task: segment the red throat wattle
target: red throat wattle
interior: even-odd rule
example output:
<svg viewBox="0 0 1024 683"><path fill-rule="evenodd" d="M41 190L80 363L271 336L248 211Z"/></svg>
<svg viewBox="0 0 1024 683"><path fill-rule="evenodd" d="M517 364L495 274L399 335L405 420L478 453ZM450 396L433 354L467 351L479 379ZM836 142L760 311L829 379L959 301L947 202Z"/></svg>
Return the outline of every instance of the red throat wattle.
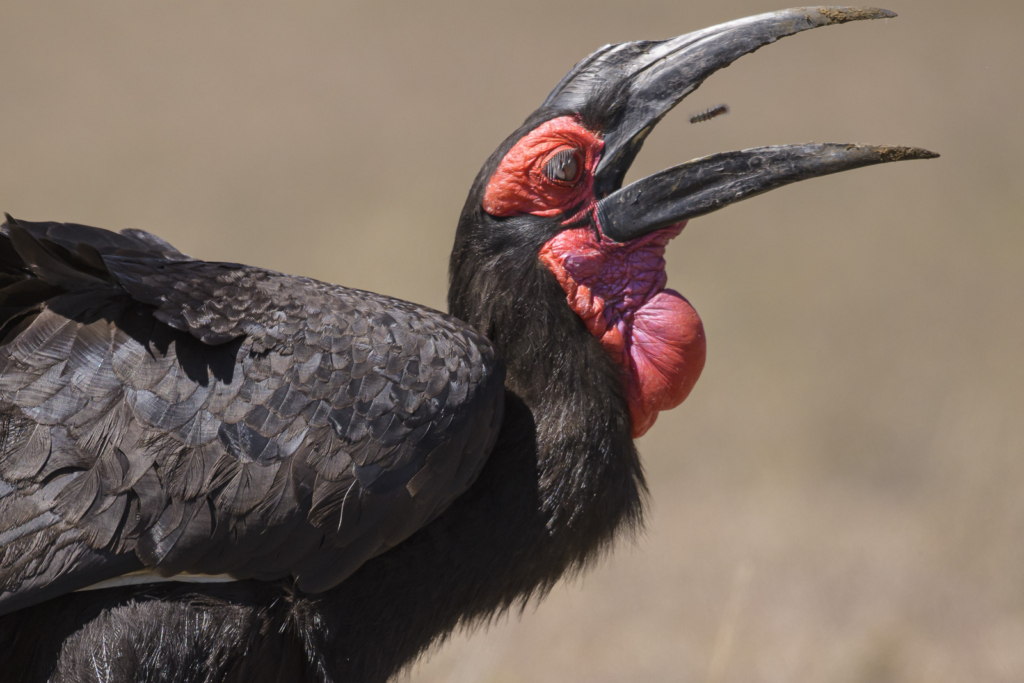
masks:
<svg viewBox="0 0 1024 683"><path fill-rule="evenodd" d="M690 303L674 290L666 289L664 250L668 241L682 230L684 224L654 232L627 243L617 243L603 236L599 240L591 227L563 231L547 242L540 251L540 259L552 272L566 293L569 305L582 319L609 355L619 363L626 377L626 393L630 408L633 437L641 436L653 425L659 412L678 406L689 394L704 367L706 344L702 322Z"/></svg>
<svg viewBox="0 0 1024 683"><path fill-rule="evenodd" d="M679 405L690 393L704 366L706 346L702 322L693 307L678 293L666 288L664 253L666 244L683 230L684 222L624 243L614 242L590 226L563 230L543 245L538 258L550 269L566 294L568 304L623 370L634 438L642 435L653 425L659 412ZM482 208L494 217L526 213L539 216L555 216L587 201L582 211L594 213L593 176L604 142L572 117L561 117L548 121L518 141L503 159L487 184ZM557 182L544 175L549 161L567 149L576 152L583 168L575 183Z"/></svg>

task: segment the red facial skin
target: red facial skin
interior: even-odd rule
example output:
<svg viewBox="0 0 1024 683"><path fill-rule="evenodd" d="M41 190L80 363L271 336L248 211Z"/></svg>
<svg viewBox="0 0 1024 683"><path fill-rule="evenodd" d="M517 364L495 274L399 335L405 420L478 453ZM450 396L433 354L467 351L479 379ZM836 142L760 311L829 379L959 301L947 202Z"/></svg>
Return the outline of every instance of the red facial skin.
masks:
<svg viewBox="0 0 1024 683"><path fill-rule="evenodd" d="M603 141L572 117L561 117L545 123L520 140L504 158L487 186L482 207L495 217L524 213L553 217L587 201L581 213L590 214L593 225L563 230L543 245L538 256L560 283L572 308L624 372L634 438L641 436L654 424L659 411L677 407L690 393L704 367L706 344L702 322L690 303L675 291L666 289L664 248L683 229L686 221L621 244L604 237L597 220L593 192L593 173L603 148ZM574 184L555 183L543 173L550 157L567 147L580 150L584 171Z"/></svg>
<svg viewBox="0 0 1024 683"><path fill-rule="evenodd" d="M554 216L588 198L593 198L593 173L604 145L600 138L580 125L572 117L560 117L546 122L524 137L508 152L491 178L486 189L483 201L484 211L495 216L507 216L523 213L547 217ZM575 184L551 181L544 172L547 162L563 149L578 149L584 157L583 172Z"/></svg>

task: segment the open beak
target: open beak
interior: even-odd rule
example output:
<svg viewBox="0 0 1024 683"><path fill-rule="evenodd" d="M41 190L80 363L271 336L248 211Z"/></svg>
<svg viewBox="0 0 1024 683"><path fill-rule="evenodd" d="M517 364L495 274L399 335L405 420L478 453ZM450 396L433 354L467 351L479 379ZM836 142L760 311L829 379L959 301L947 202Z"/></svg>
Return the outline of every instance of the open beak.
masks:
<svg viewBox="0 0 1024 683"><path fill-rule="evenodd" d="M849 21L896 17L895 13L877 8L812 7L783 10L742 19L663 41L640 41L603 47L578 64L549 95L543 106L579 111L600 110L603 121L604 153L595 171L594 186L602 232L620 243L793 182L870 165L902 160L934 158L939 155L918 148L828 143L765 147L711 155L660 172L622 188L622 180L651 130L669 111L713 73L766 44L805 30Z"/></svg>

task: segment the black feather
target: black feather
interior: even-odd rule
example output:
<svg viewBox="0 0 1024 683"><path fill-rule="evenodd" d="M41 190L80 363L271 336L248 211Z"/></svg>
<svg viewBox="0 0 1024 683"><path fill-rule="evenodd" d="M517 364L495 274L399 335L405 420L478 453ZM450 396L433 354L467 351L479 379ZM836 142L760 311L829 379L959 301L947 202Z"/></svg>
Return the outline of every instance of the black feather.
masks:
<svg viewBox="0 0 1024 683"><path fill-rule="evenodd" d="M9 340L0 347L0 481L10 501L28 501L46 523L31 532L31 518L0 521L0 539L7 529L30 544L16 574L0 573L0 610L32 602L45 572L46 596L81 585L77 561L32 564L32 553L50 552L30 542L33 533L65 534L76 557L103 550L112 561L90 560L89 578L116 576L126 566L122 556L164 574L231 568L238 576L279 577L324 590L440 513L471 481L437 478L417 495L433 503L410 506L411 493L403 488L423 467L429 453L442 450L455 466L463 459L461 429L496 434L498 423L477 417L480 406L501 401L501 369L488 342L462 323L437 312L375 295L243 266L192 261L158 239L137 231L120 235L81 225L9 221L0 231L0 268L9 280L0 291L0 307L32 312L25 324L8 329ZM435 439L410 441L392 390L411 392L422 362L434 366L433 403L421 419L436 426ZM268 554L283 543L283 536L327 539L328 546L307 542L289 546L299 554L267 561ZM348 410L342 438L323 438L330 413ZM374 497L380 488L405 490L400 498ZM451 382L461 387L456 398L439 391ZM299 469L288 464L296 453L306 453ZM489 451L480 448L474 458L481 463ZM346 452L359 453L359 466Z"/></svg>
<svg viewBox="0 0 1024 683"><path fill-rule="evenodd" d="M0 233L0 309L35 318L28 326L10 325L0 349L0 409L49 430L50 452L38 469L42 443L22 468L17 455L0 458L0 501L20 510L18 526L5 527L28 559L9 572L0 564L0 610L21 610L0 617L0 665L31 680L72 680L88 666L100 666L109 680L353 681L382 683L445 635L525 603L599 555L616 533L639 524L645 490L619 369L565 302L565 293L537 258L538 248L564 227L558 217L516 216L496 220L480 208L484 187L504 153L538 123L565 112L540 110L497 150L478 176L462 213L450 266L449 307L454 317L395 299L242 265L191 260L155 238L70 225L20 223L31 239ZM161 574L231 572L237 583L122 587L75 594L72 590L143 566ZM126 425L94 412L109 397L132 417ZM13 292L8 302L2 292L30 280L46 286ZM11 443L27 443L27 424L17 423Z"/></svg>

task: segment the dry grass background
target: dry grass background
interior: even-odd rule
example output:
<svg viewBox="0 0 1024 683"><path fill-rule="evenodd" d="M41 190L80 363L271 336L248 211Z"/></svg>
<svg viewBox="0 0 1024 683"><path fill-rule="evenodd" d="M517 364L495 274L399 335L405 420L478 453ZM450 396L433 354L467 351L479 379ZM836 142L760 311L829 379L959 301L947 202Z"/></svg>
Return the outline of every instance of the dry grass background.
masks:
<svg viewBox="0 0 1024 683"><path fill-rule="evenodd" d="M1024 241L1024 136L1020 129L1023 5L1018 1L893 0L896 20L822 29L775 44L712 78L653 133L634 169L633 178L712 151L808 140L920 145L943 153L942 159L863 170L793 186L695 221L669 249L669 282L691 299L703 316L709 337L708 368L687 404L661 419L641 444L653 491L647 534L634 546L624 545L581 581L558 587L542 605L470 637L459 636L407 675L415 683L822 681L838 683L1024 680ZM0 207L20 217L149 229L198 257L246 262L378 291L443 308L448 248L465 192L480 164L574 62L605 42L664 37L783 6L778 0L374 3L5 2L0 9ZM686 115L724 101L734 112L712 123L689 127Z"/></svg>

